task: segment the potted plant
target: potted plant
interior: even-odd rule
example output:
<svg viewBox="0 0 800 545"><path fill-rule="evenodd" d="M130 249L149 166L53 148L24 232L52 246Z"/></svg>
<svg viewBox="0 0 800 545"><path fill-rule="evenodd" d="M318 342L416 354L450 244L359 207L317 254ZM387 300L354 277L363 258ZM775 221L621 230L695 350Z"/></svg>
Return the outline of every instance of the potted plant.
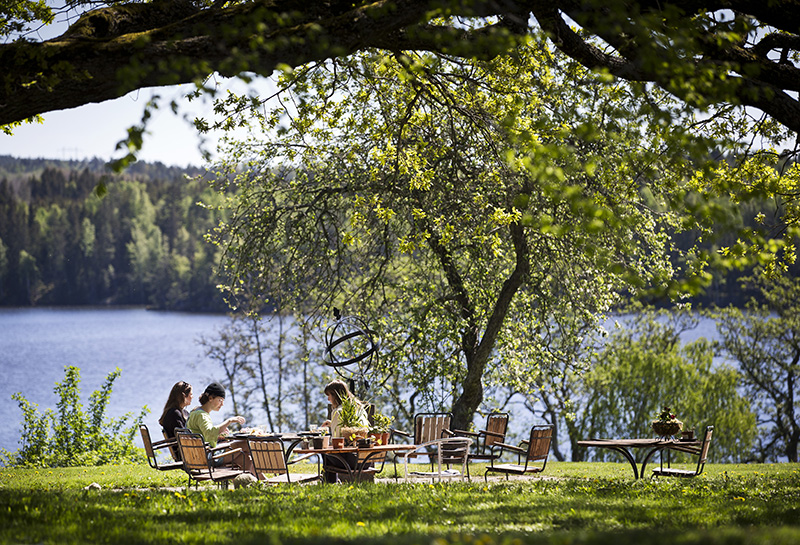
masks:
<svg viewBox="0 0 800 545"><path fill-rule="evenodd" d="M655 433L660 437L667 438L679 434L683 427L683 422L677 419L675 414L672 413L670 407L664 406L658 415L657 419L652 421L651 426Z"/></svg>
<svg viewBox="0 0 800 545"><path fill-rule="evenodd" d="M327 434L327 429L321 427L320 432L320 436L314 437L312 439L312 444L315 449L324 449L328 448L329 442L329 437Z"/></svg>
<svg viewBox="0 0 800 545"><path fill-rule="evenodd" d="M370 430L370 434L376 436L376 441L383 445L388 444L390 433L390 426L394 419L394 417L385 415L381 413L375 413L373 417L373 424Z"/></svg>
<svg viewBox="0 0 800 545"><path fill-rule="evenodd" d="M354 444L356 439L366 437L368 429L362 426L359 416L359 412L360 408L357 402L351 398L345 397L342 402L339 412L339 424L342 435L345 439L346 444Z"/></svg>

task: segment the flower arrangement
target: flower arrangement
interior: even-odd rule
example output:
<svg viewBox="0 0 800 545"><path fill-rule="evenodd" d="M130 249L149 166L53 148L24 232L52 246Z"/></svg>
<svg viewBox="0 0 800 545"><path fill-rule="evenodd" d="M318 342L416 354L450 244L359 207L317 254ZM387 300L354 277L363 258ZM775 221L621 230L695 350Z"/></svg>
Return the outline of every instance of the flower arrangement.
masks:
<svg viewBox="0 0 800 545"><path fill-rule="evenodd" d="M676 435L681 432L683 426L683 422L677 419L676 415L672 413L670 407L664 406L659 414L658 413L657 419L652 421L651 426L656 434L661 437L668 437Z"/></svg>

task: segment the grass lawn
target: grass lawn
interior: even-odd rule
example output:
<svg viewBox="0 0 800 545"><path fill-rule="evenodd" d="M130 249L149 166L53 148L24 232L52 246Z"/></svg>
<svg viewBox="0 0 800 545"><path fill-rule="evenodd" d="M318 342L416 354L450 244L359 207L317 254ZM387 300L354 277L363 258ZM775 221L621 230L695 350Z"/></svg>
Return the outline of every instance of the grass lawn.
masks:
<svg viewBox="0 0 800 545"><path fill-rule="evenodd" d="M548 463L544 478L484 483L480 466L473 466L473 482L419 483L262 487L222 490L210 484L187 490L183 472L158 472L146 466L114 466L55 469L0 469L0 543L163 543L310 544L333 543L475 545L544 543L551 544L752 544L794 545L800 542L800 467L796 464L744 465L708 465L703 476L689 480L663 479L634 481L628 463ZM91 483L101 484L101 490L84 489Z"/></svg>

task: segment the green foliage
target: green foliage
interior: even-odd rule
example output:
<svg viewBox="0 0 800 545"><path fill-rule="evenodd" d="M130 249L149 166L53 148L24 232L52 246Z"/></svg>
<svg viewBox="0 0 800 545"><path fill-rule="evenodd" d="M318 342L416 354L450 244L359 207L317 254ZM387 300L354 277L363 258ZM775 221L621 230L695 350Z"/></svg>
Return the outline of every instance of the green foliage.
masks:
<svg viewBox="0 0 800 545"><path fill-rule="evenodd" d="M370 431L374 431L384 433L389 431L391 425L395 418L391 416L376 412L373 416L373 426Z"/></svg>
<svg viewBox="0 0 800 545"><path fill-rule="evenodd" d="M643 313L637 316L630 327L613 334L582 379L583 385L579 390L586 398L582 411L576 411L577 427L582 437L624 437L653 435L649 424L666 404L682 423L684 430L693 429L701 438L706 426L715 425L712 455L713 461L741 461L750 459L756 434L756 419L748 399L738 392L740 374L730 366L713 364L713 346L705 338L686 345L681 344L678 335L678 320L670 324L668 314ZM608 453L591 453L596 456L608 459Z"/></svg>
<svg viewBox="0 0 800 545"><path fill-rule="evenodd" d="M21 440L23 447L13 454L3 450L1 455L5 466L65 467L143 461L142 453L134 445L133 440L144 417L149 411L146 406L135 419L131 412L117 419L107 419L105 415L110 399L113 383L120 374L119 368L109 374L101 388L91 394L88 413L84 411L80 399L80 372L77 367L67 366L64 381L56 383L54 391L58 397L56 412L48 408L43 414L20 393L16 393L11 397L18 403L23 415Z"/></svg>
<svg viewBox="0 0 800 545"><path fill-rule="evenodd" d="M776 460L783 456L796 463L800 446L800 397L797 392L800 381L800 293L800 280L782 275L757 274L745 280L759 291L766 302L761 305L752 300L746 310L730 307L710 314L715 318L725 353L736 362L741 370L744 389L758 414L760 432L757 456L758 460Z"/></svg>
<svg viewBox="0 0 800 545"><path fill-rule="evenodd" d="M608 338L598 338L590 331L577 329L568 322L555 323L549 333L553 338L549 351L540 357L549 359L549 366L515 374L515 390L525 394L529 407L543 407L542 415L546 421L554 423L568 439L573 461L583 460L589 453L598 460L612 459L613 454L597 450L588 452L576 443L582 439L600 437L650 437L653 433L650 424L667 404L684 424L684 430L693 429L700 436L708 425L716 426L711 461L738 461L751 459L755 439L757 434L755 415L749 401L738 389L741 376L733 367L714 363L714 347L704 338L683 346L680 334L697 326L697 316L688 311L663 311L641 310L634 314L623 316ZM553 444L554 455L559 459L568 459L559 444ZM567 335L560 336L560 328L565 328ZM576 369L570 362L580 362Z"/></svg>
<svg viewBox="0 0 800 545"><path fill-rule="evenodd" d="M275 297L282 306L317 318L333 305L372 320L382 339L382 364L388 373L401 373L424 408L460 407L459 420L482 401L480 380L494 367L501 370L544 350L540 327L566 312L587 325L617 302L621 291L643 294L652 286L664 291L673 286L666 231L680 222L680 212L664 205L696 164L686 161L684 144L698 145L680 126L647 125L643 94L680 116L669 96L623 85L608 87L601 78L549 50L526 44L509 56L479 63L425 54L393 55L371 52L285 75L279 86L292 89L292 107L253 111L254 140L232 142L223 174L241 191L230 204L231 218L221 226L218 241L225 249L230 292L235 293L243 282L249 289ZM644 186L660 204L658 210L645 201ZM528 358L531 365L541 364L541 358ZM511 363L501 357L517 352Z"/></svg>
<svg viewBox="0 0 800 545"><path fill-rule="evenodd" d="M357 428L361 427L361 422L359 417L360 407L357 401L350 397L345 397L342 401L339 412L339 423L342 428Z"/></svg>
<svg viewBox="0 0 800 545"><path fill-rule="evenodd" d="M52 9L48 4L46 0L21 0L10 2L4 2L0 10L0 36L7 36L13 34L22 34L28 32L42 24L47 25L53 22L54 18L54 14ZM31 23L37 23L32 26Z"/></svg>

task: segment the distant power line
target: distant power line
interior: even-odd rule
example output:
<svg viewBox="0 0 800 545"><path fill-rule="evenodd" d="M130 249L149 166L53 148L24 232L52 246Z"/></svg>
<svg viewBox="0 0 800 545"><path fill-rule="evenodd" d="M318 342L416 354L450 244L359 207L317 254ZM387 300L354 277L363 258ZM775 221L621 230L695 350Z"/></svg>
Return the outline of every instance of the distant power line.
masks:
<svg viewBox="0 0 800 545"><path fill-rule="evenodd" d="M82 149L78 148L60 148L62 156L62 160L79 160L82 153Z"/></svg>

